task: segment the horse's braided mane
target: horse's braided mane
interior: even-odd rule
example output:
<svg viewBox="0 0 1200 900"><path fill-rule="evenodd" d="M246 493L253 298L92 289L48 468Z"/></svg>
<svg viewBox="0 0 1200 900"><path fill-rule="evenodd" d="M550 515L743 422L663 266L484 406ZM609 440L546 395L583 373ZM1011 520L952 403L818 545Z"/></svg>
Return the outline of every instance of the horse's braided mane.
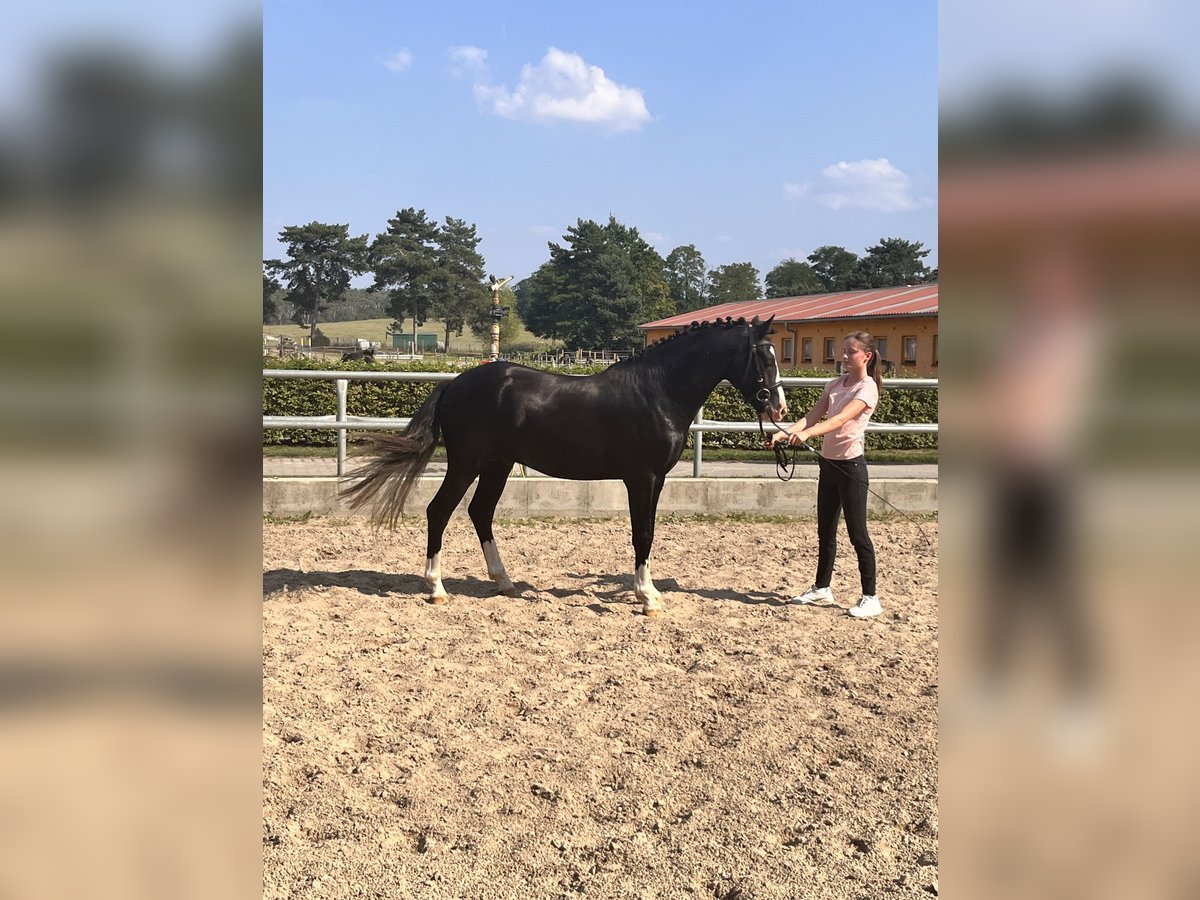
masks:
<svg viewBox="0 0 1200 900"><path fill-rule="evenodd" d="M727 329L748 324L744 317L740 317L736 320L729 316L709 321L693 321L687 326L681 327L671 334L657 340L629 357L617 361L613 366L618 366L633 360L638 359L665 344L678 340L694 333L714 328Z"/></svg>

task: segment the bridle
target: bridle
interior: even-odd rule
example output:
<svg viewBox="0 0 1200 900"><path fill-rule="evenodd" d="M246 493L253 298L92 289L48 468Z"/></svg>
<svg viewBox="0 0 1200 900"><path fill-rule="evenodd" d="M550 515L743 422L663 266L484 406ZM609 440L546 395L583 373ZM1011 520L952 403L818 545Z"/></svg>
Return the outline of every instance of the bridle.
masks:
<svg viewBox="0 0 1200 900"><path fill-rule="evenodd" d="M771 342L765 339L755 341L752 333L748 334L750 349L745 370L743 374L743 382L750 373L751 365L755 367L757 376L756 383L760 386L755 393L756 400L763 404L764 410L769 407L771 392L784 386L776 367L776 381L768 385L766 367L763 361L764 356L773 349ZM762 432L761 425L761 414L760 417L760 432Z"/></svg>
<svg viewBox="0 0 1200 900"><path fill-rule="evenodd" d="M760 435L766 443L766 435L763 424L763 414L769 409L772 392L783 387L783 382L778 373L778 366L775 371L777 380L771 383L767 383L767 368L763 360L769 351L773 351L773 346L767 338L755 341L752 331L748 335L750 350L743 375L743 383L747 380L752 364L756 369L756 382L759 386L754 396L757 401L762 404L762 408L758 413ZM777 444L776 446L777 465L780 458ZM778 429L778 423L771 419L771 423ZM790 476L782 481L790 480Z"/></svg>

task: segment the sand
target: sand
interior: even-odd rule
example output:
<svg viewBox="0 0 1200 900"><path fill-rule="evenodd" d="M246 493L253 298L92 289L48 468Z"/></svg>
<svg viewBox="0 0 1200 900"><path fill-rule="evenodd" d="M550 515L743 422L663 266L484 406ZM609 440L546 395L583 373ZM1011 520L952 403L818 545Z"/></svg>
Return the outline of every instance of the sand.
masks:
<svg viewBox="0 0 1200 900"><path fill-rule="evenodd" d="M264 525L264 896L440 898L827 898L930 897L937 891L937 522L872 521L885 614L873 620L853 620L840 609L858 598L857 569L843 529L833 607L798 607L785 602L811 583L816 554L814 521L659 520L651 567L667 608L662 618L646 619L632 593L632 552L627 521L548 521L497 525L496 538L519 597L496 596L469 520L458 515L448 528L442 559L447 604L425 603L423 520L405 520L396 532L376 532L360 519L321 519Z"/></svg>

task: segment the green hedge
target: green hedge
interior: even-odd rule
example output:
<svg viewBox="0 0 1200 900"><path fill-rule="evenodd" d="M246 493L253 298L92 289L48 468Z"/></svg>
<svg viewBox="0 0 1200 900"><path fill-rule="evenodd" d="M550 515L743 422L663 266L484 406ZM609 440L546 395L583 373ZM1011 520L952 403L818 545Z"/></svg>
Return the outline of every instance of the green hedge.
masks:
<svg viewBox="0 0 1200 900"><path fill-rule="evenodd" d="M910 424L938 421L938 393L936 389L885 390L871 419L876 422ZM737 390L724 383L714 391L704 406L704 419L718 421L753 421L757 415ZM931 449L937 447L937 434L869 433L866 439L866 449ZM705 432L703 446L743 449L756 449L762 446L759 433L725 433ZM785 389L790 421L808 412L820 397L822 389L818 387ZM792 370L781 373L785 377L815 377L827 379L830 373L820 370ZM764 427L769 435L771 428L769 424ZM818 437L814 443L821 444Z"/></svg>
<svg viewBox="0 0 1200 900"><path fill-rule="evenodd" d="M347 395L347 411L350 415L376 417L410 417L430 393L437 382L350 382ZM333 382L263 378L263 414L277 416L335 415L336 396ZM872 420L893 423L938 422L937 390L931 389L885 390ZM387 364L263 358L264 368L441 372L462 372L464 364L425 360ZM710 396L704 407L705 419L720 421L753 421L755 413L734 388L723 384ZM335 446L337 433L331 429L271 429L264 431L264 445ZM867 438L867 449L920 449L937 447L937 434L871 434ZM758 433L706 433L703 439L706 447L757 449L762 445ZM808 411L820 396L820 388L792 388L785 391L791 418ZM560 374L593 374L606 368L597 364L554 368ZM783 373L787 377L829 377L826 371L794 370Z"/></svg>

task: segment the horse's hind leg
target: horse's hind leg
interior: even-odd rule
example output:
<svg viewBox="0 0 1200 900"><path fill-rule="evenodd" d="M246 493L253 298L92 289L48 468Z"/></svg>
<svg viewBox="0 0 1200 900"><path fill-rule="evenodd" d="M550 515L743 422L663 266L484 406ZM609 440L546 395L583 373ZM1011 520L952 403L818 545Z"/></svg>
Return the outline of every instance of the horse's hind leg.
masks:
<svg viewBox="0 0 1200 900"><path fill-rule="evenodd" d="M663 477L651 475L643 478L626 480L629 502L635 560L634 588L636 597L643 602L643 613L649 617L657 616L664 610L661 594L654 585L650 574L649 559L654 536L655 517L658 502L664 482Z"/></svg>
<svg viewBox="0 0 1200 900"><path fill-rule="evenodd" d="M468 469L456 468L451 463L441 486L427 507L427 556L425 580L430 592L429 602L442 604L448 596L441 579L440 560L443 533L455 508L474 479L474 473Z"/></svg>
<svg viewBox="0 0 1200 900"><path fill-rule="evenodd" d="M489 577L496 583L499 592L507 596L516 596L516 589L509 577L501 560L492 529L494 513L512 468L512 462L491 463L480 473L478 485L468 510L480 541L485 558Z"/></svg>

